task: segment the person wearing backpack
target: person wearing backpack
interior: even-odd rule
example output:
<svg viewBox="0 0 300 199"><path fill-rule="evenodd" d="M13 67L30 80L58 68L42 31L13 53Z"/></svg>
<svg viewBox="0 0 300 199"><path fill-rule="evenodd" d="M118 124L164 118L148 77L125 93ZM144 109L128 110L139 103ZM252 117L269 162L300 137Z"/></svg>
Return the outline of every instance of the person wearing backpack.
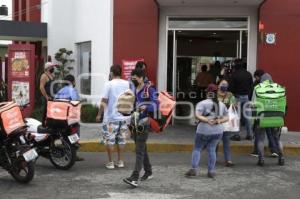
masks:
<svg viewBox="0 0 300 199"><path fill-rule="evenodd" d="M272 138L273 142L273 149L276 153L278 157L278 165L283 166L285 163L282 144L280 140L281 133L281 129L284 124L284 119L286 108L286 103L285 88L273 82L271 75L265 72L260 78L261 83L257 85L254 89L252 100L257 112L258 112L254 121L255 142L254 147L258 153L258 159L257 166L264 166L264 146L265 134L269 135L269 139ZM278 99L274 98L275 95L278 95ZM269 94L273 95L272 97L269 97ZM262 97L257 95L264 95Z"/></svg>
<svg viewBox="0 0 300 199"><path fill-rule="evenodd" d="M223 124L228 121L228 112L226 107L224 103L220 102L217 95L218 87L214 84L210 84L206 90L207 94L207 99L198 103L196 107L196 117L199 121L197 128L194 147L192 155L192 168L184 175L187 177L192 177L196 176L199 165L202 150L206 148L208 155L208 171L207 175L210 179L215 177L216 149L217 145L222 138L223 133L224 129Z"/></svg>
<svg viewBox="0 0 300 199"><path fill-rule="evenodd" d="M103 139L106 146L109 161L106 165L107 169L123 168L124 164L123 157L122 157L126 142L126 135L128 130L127 123L128 117L118 112L117 106L118 104L118 97L129 89L129 82L121 79L122 69L120 65L113 65L110 69L111 80L105 84L99 111L97 117L95 121L102 122L101 130L103 134ZM117 145L118 159L116 163L114 162L112 157L115 145ZM104 112L104 116L102 116Z"/></svg>
<svg viewBox="0 0 300 199"><path fill-rule="evenodd" d="M278 157L278 153L276 146L274 135L272 132L272 129L268 129L267 128L266 133L268 140L268 146L271 153L271 157ZM264 70L259 69L255 71L253 77L254 75L255 80L254 84L254 88L261 83L266 80L274 81L272 80L272 76L269 74L264 72ZM258 150L257 146L258 140L254 134L254 149L252 153L249 155L256 157L258 157Z"/></svg>
<svg viewBox="0 0 300 199"><path fill-rule="evenodd" d="M149 87L145 82L145 74L144 70L138 68L138 69L133 70L131 74L133 83L135 87L134 90L135 96L136 96L135 111L132 117L131 122L130 128L131 136L135 143L135 148L136 158L134 171L130 177L123 179L125 183L130 185L133 187L138 187L138 180L144 181L153 178L152 172L152 168L149 157L147 149L147 141L149 133L150 127L150 120L149 116L154 115L158 108L157 94L156 90L153 86ZM139 179L142 168L144 168L145 172L143 176Z"/></svg>

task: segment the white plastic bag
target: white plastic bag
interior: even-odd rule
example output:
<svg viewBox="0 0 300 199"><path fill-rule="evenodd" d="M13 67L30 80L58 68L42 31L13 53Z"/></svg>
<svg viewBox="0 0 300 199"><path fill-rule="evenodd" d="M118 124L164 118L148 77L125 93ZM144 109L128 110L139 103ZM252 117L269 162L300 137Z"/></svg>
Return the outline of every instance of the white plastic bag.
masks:
<svg viewBox="0 0 300 199"><path fill-rule="evenodd" d="M228 113L229 121L223 124L224 128L224 132L239 132L240 130L240 119L238 113L236 109L233 105L231 105L228 110Z"/></svg>

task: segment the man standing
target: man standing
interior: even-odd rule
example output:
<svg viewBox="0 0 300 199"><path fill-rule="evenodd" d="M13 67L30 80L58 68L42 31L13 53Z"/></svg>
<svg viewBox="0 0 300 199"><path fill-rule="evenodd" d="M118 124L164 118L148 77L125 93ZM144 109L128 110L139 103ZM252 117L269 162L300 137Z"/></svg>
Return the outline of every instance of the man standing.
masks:
<svg viewBox="0 0 300 199"><path fill-rule="evenodd" d="M137 187L140 174L140 172L144 167L145 173L141 178L141 182L152 178L152 167L150 163L149 156L147 150L147 141L149 133L150 123L149 116L154 116L155 112L157 111L158 105L156 89L152 86L145 83L145 74L144 70L140 69L135 69L132 73L132 81L135 87L136 105L136 110L132 117L131 125L130 132L131 130L131 135L135 143L136 158L135 167L132 175L128 178L123 179L124 182L134 187Z"/></svg>
<svg viewBox="0 0 300 199"><path fill-rule="evenodd" d="M46 62L44 68L44 72L41 76L40 81L40 91L42 95L42 100L43 112L42 123L44 127L45 125L46 116L47 106L47 101L51 99L53 96L53 91L51 91L52 85L54 81L54 75L53 75L55 68L54 70L55 65L53 63L49 62Z"/></svg>
<svg viewBox="0 0 300 199"><path fill-rule="evenodd" d="M99 122L103 122L101 129L103 133L104 143L105 141L109 161L106 165L106 169L114 169L115 167L122 168L124 167L124 163L123 159L122 154L124 150L126 142L127 124L126 125L127 118L117 111L117 104L119 96L125 92L129 89L129 82L121 79L122 69L120 65L113 65L110 69L110 74L111 80L105 85L104 90L100 104L100 108L96 120ZM117 144L118 160L115 165L112 156L113 151L116 144ZM104 117L102 118L103 113L104 113Z"/></svg>
<svg viewBox="0 0 300 199"><path fill-rule="evenodd" d="M246 127L247 134L246 139L248 140L252 140L253 136L253 134L251 122L251 116L250 101L249 96L253 95L252 94L253 85L253 81L251 73L246 70L244 66L243 62L241 59L237 59L234 66L235 72L233 73L231 82L230 87L231 92L234 94L241 109L240 108L241 115ZM236 141L240 141L241 139L240 135L238 134L237 134L232 137L232 140Z"/></svg>

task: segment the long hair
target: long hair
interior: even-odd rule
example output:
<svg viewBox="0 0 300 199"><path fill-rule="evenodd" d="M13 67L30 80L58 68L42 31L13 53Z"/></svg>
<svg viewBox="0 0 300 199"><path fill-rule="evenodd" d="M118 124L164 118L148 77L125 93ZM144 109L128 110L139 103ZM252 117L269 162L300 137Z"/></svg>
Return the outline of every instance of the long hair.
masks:
<svg viewBox="0 0 300 199"><path fill-rule="evenodd" d="M213 102L213 106L211 110L211 112L214 112L218 117L220 114L220 110L219 101L218 97L217 92L210 92L214 94L213 98L211 98Z"/></svg>

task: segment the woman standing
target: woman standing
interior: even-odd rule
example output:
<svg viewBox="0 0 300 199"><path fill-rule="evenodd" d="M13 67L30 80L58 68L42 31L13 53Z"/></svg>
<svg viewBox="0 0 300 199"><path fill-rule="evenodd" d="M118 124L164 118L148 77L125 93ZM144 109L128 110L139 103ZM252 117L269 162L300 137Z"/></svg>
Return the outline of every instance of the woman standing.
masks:
<svg viewBox="0 0 300 199"><path fill-rule="evenodd" d="M218 99L219 101L224 103L227 109L229 109L230 106L236 104L236 101L234 95L230 92L228 91L229 85L228 81L225 79L223 79L219 81L218 88ZM230 167L234 166L234 165L231 158L230 143L231 132L224 132L222 137L224 154L225 161L225 165L226 167Z"/></svg>
<svg viewBox="0 0 300 199"><path fill-rule="evenodd" d="M210 179L215 177L216 149L217 145L221 139L223 134L224 128L222 124L228 121L228 114L226 106L221 102L219 102L217 94L218 88L215 84L210 84L206 90L207 94L207 99L197 104L196 111L196 118L200 121L197 127L194 149L192 155L192 168L185 174L187 177L191 177L196 176L199 165L202 150L206 147L208 154L208 171L207 175Z"/></svg>

